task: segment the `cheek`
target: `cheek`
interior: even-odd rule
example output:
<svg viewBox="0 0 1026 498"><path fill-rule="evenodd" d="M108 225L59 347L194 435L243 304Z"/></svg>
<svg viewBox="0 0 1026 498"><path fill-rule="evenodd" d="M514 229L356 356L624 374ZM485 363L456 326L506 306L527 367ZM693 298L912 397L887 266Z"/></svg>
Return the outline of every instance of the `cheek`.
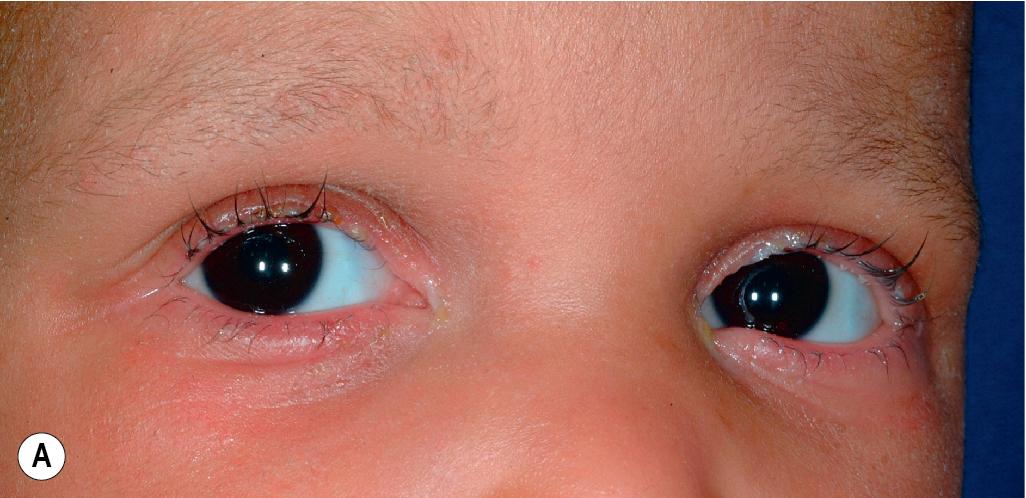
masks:
<svg viewBox="0 0 1026 498"><path fill-rule="evenodd" d="M273 493L336 494L358 490L460 489L473 496L504 489L524 494L594 495L605 491L624 496L691 494L735 496L763 495L788 489L808 495L915 495L931 489L938 494L957 485L957 455L946 449L957 436L930 403L914 398L873 423L843 424L808 413L801 404L751 395L716 364L667 301L638 299L586 309L582 320L566 320L562 310L538 306L482 312L472 322L451 324L425 341L422 350L387 372L349 388L338 360L280 367L211 364L160 353L141 337L142 310L77 330L63 337L11 345L21 359L4 367L20 390L4 392L4 406L26 407L16 420L5 417L9 434L31 433L37 427L53 428L70 452L67 479L52 481L74 495L101 484L129 494L203 486L214 480L227 494L245 494L258 481ZM23 325L15 337L41 337Z"/></svg>
<svg viewBox="0 0 1026 498"><path fill-rule="evenodd" d="M68 452L68 463L60 478L48 483L51 487L67 487L67 494L139 494L147 490L175 489L187 495L194 483L198 494L212 478L230 494L245 495L255 481L263 484L265 491L288 490L299 482L332 484L333 479L310 480L335 461L361 462L361 456L339 450L338 445L375 433L374 428L354 421L353 412L360 412L360 396L347 385L350 364L323 362L313 365L292 365L269 371L259 365L228 365L188 360L153 349L140 333L138 313L131 313L48 340L30 328L16 328L17 337L37 339L17 344L17 361L6 364L0 371L17 389L2 390L1 405L18 407L18 412L2 417L4 434L25 435L42 430L58 435ZM352 475L373 476L374 470L370 468ZM20 472L13 468L6 475L20 478ZM4 444L19 444L4 437Z"/></svg>
<svg viewBox="0 0 1026 498"><path fill-rule="evenodd" d="M684 495L754 496L779 493L781 489L802 490L809 495L863 495L870 489L878 496L902 488L914 495L925 490L951 490L952 476L943 474L944 465L956 465L958 460L937 457L952 439L927 403L889 408L905 414L858 426L813 417L799 404L780 406L749 395L681 336L671 316L628 316L623 323L598 313L596 319L574 325L521 317L513 323L487 319L470 327L459 358L445 355L432 361L446 363L445 375L431 378L445 402L463 423L451 427L448 444L475 449L480 456L495 450L477 440L490 432L504 455L512 454L517 474L546 476L540 486L573 483L557 495L584 495L608 492L621 496ZM427 418L446 420L454 414L435 413ZM518 427L516 432L497 433L498 427ZM479 445L458 443L463 438ZM628 330L633 340L623 340Z"/></svg>
<svg viewBox="0 0 1026 498"><path fill-rule="evenodd" d="M23 353L26 358L46 358L59 367L53 369L34 363L20 370L23 402L16 401L12 406L24 407L25 422L19 425L17 432L47 430L61 439L67 451L68 462L59 479L51 481L57 486L68 486L71 494L108 494L113 491L134 494L151 486L170 486L183 476L200 474L203 465L217 464L231 443L223 437L231 417L217 417L222 412L216 404L191 401L194 394L188 385L189 375L171 365L153 361L144 362L132 357L130 346L119 340L130 332L114 324L101 328L82 330L75 337L62 337L60 343L36 343Z"/></svg>

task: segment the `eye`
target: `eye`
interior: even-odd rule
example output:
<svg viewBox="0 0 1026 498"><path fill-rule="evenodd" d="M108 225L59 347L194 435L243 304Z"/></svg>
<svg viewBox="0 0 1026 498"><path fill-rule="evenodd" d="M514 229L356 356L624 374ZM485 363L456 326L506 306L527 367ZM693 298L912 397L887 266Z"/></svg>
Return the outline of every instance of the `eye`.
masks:
<svg viewBox="0 0 1026 498"><path fill-rule="evenodd" d="M840 229L818 226L787 226L758 231L723 248L707 265L697 283L698 318L707 323L695 327L701 340L726 373L745 388L745 393L777 406L798 401L818 415L842 418L872 416L883 406L896 406L926 386L929 372L926 350L928 311L922 301L926 296L908 270L918 260L927 242L921 241L919 247L893 245L910 256L902 263L883 247L891 238L875 241Z"/></svg>
<svg viewBox="0 0 1026 498"><path fill-rule="evenodd" d="M789 252L782 254L773 254L760 261L742 267L721 282L701 306L701 314L713 329L732 327L755 329L786 338L825 343L846 343L855 342L869 335L880 323L874 298L868 287L854 274L809 252Z"/></svg>
<svg viewBox="0 0 1026 498"><path fill-rule="evenodd" d="M393 276L374 252L332 225L296 222L272 224L253 227L233 236L211 251L197 268L184 279L186 284L228 306L245 312L274 315L314 312L344 307L378 299L389 289Z"/></svg>
<svg viewBox="0 0 1026 498"><path fill-rule="evenodd" d="M282 184L243 191L197 208L175 225L176 236L165 241L135 279L150 291L135 296L147 348L160 353L206 361L285 366L336 358L339 369L353 375L404 357L400 354L419 343L446 314L445 300L440 290L438 269L424 238L385 202L360 191L326 183L318 184Z"/></svg>

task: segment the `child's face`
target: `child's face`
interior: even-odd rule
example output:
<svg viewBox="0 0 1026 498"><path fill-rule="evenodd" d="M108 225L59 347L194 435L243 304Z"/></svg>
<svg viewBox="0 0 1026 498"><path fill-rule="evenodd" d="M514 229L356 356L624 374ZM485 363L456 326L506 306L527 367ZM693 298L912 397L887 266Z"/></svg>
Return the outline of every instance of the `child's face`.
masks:
<svg viewBox="0 0 1026 498"><path fill-rule="evenodd" d="M0 458L0 487L20 495L421 495L682 496L954 495L960 479L963 320L976 254L975 212L968 177L966 126L968 9L960 6L505 6L320 5L76 6L45 20L30 12L6 13L13 32L0 50L13 65L2 92L0 264L0 454L11 455L26 435L46 431L63 440L68 464L57 478L40 484L21 475L12 458ZM312 302L301 279L323 273L338 287ZM273 229L264 220L265 203L284 226ZM320 266L309 262L320 239Z"/></svg>

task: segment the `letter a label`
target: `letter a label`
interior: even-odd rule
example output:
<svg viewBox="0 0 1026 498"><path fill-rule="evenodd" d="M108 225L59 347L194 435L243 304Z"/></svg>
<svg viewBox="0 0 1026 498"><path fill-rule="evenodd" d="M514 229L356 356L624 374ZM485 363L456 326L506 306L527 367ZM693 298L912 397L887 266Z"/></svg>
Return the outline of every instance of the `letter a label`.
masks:
<svg viewBox="0 0 1026 498"><path fill-rule="evenodd" d="M65 449L60 441L52 435L47 433L36 433L25 439L20 446L18 454L19 463L22 470L29 478L36 480L47 480L56 476L64 466L66 459Z"/></svg>

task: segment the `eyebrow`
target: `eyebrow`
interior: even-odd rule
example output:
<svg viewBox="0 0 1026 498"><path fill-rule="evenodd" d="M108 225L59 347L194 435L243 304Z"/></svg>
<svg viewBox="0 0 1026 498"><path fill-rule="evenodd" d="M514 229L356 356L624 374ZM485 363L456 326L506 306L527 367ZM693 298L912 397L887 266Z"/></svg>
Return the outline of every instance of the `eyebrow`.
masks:
<svg viewBox="0 0 1026 498"><path fill-rule="evenodd" d="M42 168L67 170L97 166L108 179L129 168L154 173L175 151L174 143L207 143L228 142L257 147L270 146L329 128L356 131L377 130L414 143L451 143L492 144L507 139L516 126L497 110L500 90L489 67L443 25L436 28L443 35L420 38L390 26L389 13L366 9L358 5L343 5L307 18L269 21L251 13L227 20L251 28L253 36L246 45L229 46L218 36L219 25L205 26L202 17L189 23L160 25L161 50L153 51L143 67L122 66L116 61L98 62L94 56L79 62L77 70L123 75L109 78L114 89L106 100L82 113L81 136L65 141L59 157L34 162ZM11 65L23 72L37 71L30 61ZM31 115L3 116L5 122L17 122ZM65 21L48 20L35 23L51 27ZM36 171L22 171L21 177L29 177ZM305 7L298 6L287 11L292 14ZM306 36L310 31L328 35Z"/></svg>
<svg viewBox="0 0 1026 498"><path fill-rule="evenodd" d="M806 145L815 150L833 173L852 174L888 185L914 205L921 205L927 218L937 223L948 240L979 239L979 221L978 202L973 188L968 153L968 129L955 129L916 119L910 120L896 108L878 111L864 108L851 108L837 113L845 123L836 133L842 138L842 147L818 147L822 144L812 137Z"/></svg>
<svg viewBox="0 0 1026 498"><path fill-rule="evenodd" d="M816 51L828 53L819 61L811 63L792 53L783 56L793 69L780 85L788 98L774 106L784 110L789 117L775 126L797 132L798 138L782 155L788 161L775 163L770 168L793 168L795 159L815 174L851 176L854 181L868 180L890 189L922 209L925 217L942 229L943 237L950 240L979 240L980 216L971 174L968 118L969 42L967 19L956 11L945 13L947 25L929 26L919 43L891 40L898 50L901 67L880 68L858 54L866 49L841 37L831 38L829 44L819 39L802 48L791 47L793 52ZM841 64L823 64L822 60L835 60ZM928 48L931 57L921 57Z"/></svg>
<svg viewBox="0 0 1026 498"><path fill-rule="evenodd" d="M941 229L944 238L950 240L979 239L979 218L978 203L973 186L969 161L967 122L961 128L951 129L948 123L939 125L935 122L909 118L909 114L897 108L883 109L876 106L854 107L822 102L801 108L787 124L800 137L791 144L781 144L780 158L762 170L763 175L798 168L818 177L829 176L849 179L853 182L870 182L904 197L909 204L919 207L925 217ZM776 126L763 133L780 132Z"/></svg>
<svg viewBox="0 0 1026 498"><path fill-rule="evenodd" d="M188 26L173 35L172 48L153 62L158 70L132 86L124 87L94 113L87 134L73 146L75 164L104 164L110 176L113 168L149 171L157 161L175 150L167 144L176 140L233 142L260 147L321 130L325 125L380 129L417 143L489 143L515 132L516 122L499 109L504 96L488 65L452 36L426 44L421 40L372 33L379 22L363 11L343 12L323 23L334 36L316 40L289 31L294 26L284 25L261 35L265 38L285 37L288 46L275 51L259 51L255 46L239 48L231 57L222 57L219 44L192 37L200 27ZM978 237L978 219L962 131L934 123L930 116L902 105L903 93L884 85L871 68L862 68L865 74L841 74L822 67L808 69L790 92L801 97L785 109L807 127L795 146L782 156L791 159L805 155L808 160L775 164L776 168L806 167L826 173L841 171L891 187L917 204L927 204L930 218L944 225L949 238ZM221 125L192 119L196 114L219 116ZM117 143L106 136L135 136L131 143ZM847 98L852 88L863 90L862 98ZM815 119L828 119L830 127L816 127Z"/></svg>

